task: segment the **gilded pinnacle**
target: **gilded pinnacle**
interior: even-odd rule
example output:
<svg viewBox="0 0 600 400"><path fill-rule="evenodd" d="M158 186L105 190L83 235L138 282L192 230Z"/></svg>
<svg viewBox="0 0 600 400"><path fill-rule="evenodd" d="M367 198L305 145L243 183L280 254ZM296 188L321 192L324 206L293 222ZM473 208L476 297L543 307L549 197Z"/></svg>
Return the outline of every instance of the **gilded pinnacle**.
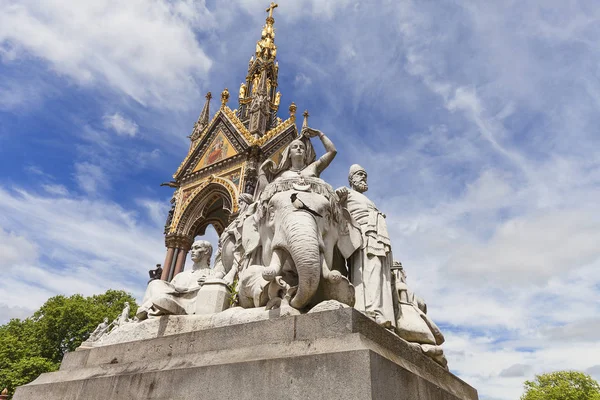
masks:
<svg viewBox="0 0 600 400"><path fill-rule="evenodd" d="M229 92L227 88L225 88L221 94L221 99L222 107L224 107L228 101L229 99Z"/></svg>
<svg viewBox="0 0 600 400"><path fill-rule="evenodd" d="M278 7L277 3L271 2L270 7L265 10L269 13L266 19L266 23L263 28L261 34L261 39L257 42L255 54L257 58L261 58L265 60L272 61L274 60L276 56L277 48L274 42L275 30L273 26L274 22L273 13L274 8Z"/></svg>

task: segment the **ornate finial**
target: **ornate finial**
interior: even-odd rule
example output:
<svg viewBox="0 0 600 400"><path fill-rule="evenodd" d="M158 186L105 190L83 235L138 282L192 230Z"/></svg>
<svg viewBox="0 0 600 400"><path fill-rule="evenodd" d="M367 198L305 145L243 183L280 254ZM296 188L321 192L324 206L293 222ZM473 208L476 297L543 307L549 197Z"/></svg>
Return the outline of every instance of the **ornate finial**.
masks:
<svg viewBox="0 0 600 400"><path fill-rule="evenodd" d="M209 101L210 101L211 98L212 100L212 96L211 92L207 92L207 94L205 96L206 100Z"/></svg>
<svg viewBox="0 0 600 400"><path fill-rule="evenodd" d="M269 12L269 14L267 18L273 19L273 11L277 6L278 8L278 4L271 2L269 8L268 8L264 11Z"/></svg>
<svg viewBox="0 0 600 400"><path fill-rule="evenodd" d="M303 121L302 128L304 128L308 127L308 120L309 114L307 110L306 109L303 113L304 120Z"/></svg>
<svg viewBox="0 0 600 400"><path fill-rule="evenodd" d="M296 112L297 108L296 104L293 101L289 107L290 116L295 117Z"/></svg>
<svg viewBox="0 0 600 400"><path fill-rule="evenodd" d="M255 54L257 58L262 58L263 60L272 61L274 60L276 56L277 48L274 42L275 30L273 26L274 23L273 12L274 7L275 8L279 6L275 3L271 2L270 7L266 10L269 14L266 19L266 23L263 28L261 34L261 39L257 42L256 47Z"/></svg>
<svg viewBox="0 0 600 400"><path fill-rule="evenodd" d="M227 88L225 88L221 94L221 99L222 107L225 107L229 99L229 92Z"/></svg>
<svg viewBox="0 0 600 400"><path fill-rule="evenodd" d="M4 388L0 394L4 396L7 396L8 394L8 389L6 388Z"/></svg>

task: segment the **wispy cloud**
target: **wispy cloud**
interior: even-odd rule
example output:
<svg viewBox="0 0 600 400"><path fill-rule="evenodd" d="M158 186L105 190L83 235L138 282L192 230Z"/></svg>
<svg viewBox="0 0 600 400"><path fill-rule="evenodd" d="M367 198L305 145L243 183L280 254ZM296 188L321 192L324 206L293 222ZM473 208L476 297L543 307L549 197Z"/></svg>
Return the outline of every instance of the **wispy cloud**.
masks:
<svg viewBox="0 0 600 400"><path fill-rule="evenodd" d="M111 186L107 176L104 172L101 167L85 162L75 164L75 171L74 178L79 187L89 195L94 195L101 191Z"/></svg>
<svg viewBox="0 0 600 400"><path fill-rule="evenodd" d="M211 67L211 61L196 42L193 27L210 28L214 23L202 2L153 0L149 2L131 1L124 4L110 0L92 3L80 2L68 5L61 1L40 3L35 1L4 2L0 23L0 48L15 62L31 55L46 61L56 72L71 77L80 85L106 84L144 104L150 102L170 107L182 106L177 101L177 96L195 89L188 84L190 76L202 77Z"/></svg>
<svg viewBox="0 0 600 400"><path fill-rule="evenodd" d="M139 126L133 121L123 116L119 113L115 113L108 115L104 115L103 119L104 127L113 130L119 135L123 135L133 137L137 134Z"/></svg>
<svg viewBox="0 0 600 400"><path fill-rule="evenodd" d="M3 271L12 271L0 284L3 295L2 302L11 307L21 306L33 310L55 293L78 293L93 294L112 288L123 288L139 296L143 293L146 271L162 260L163 246L160 227L148 223L134 210L126 210L116 204L107 201L36 195L25 191L0 188L0 239L0 251L3 255L0 265ZM16 229L28 233L26 237L12 233ZM115 282L119 282L118 287L113 286Z"/></svg>
<svg viewBox="0 0 600 400"><path fill-rule="evenodd" d="M56 184L43 184L42 187L47 193L60 196L65 196L69 194L68 190L67 189L64 185Z"/></svg>

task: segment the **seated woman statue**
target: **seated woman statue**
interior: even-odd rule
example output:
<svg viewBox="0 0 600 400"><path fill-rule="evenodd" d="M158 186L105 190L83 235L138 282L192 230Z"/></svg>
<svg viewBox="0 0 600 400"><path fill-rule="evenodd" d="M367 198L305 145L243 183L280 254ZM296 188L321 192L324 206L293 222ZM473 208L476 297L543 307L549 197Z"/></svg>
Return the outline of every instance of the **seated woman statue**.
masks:
<svg viewBox="0 0 600 400"><path fill-rule="evenodd" d="M258 177L258 182L255 194L254 199L258 200L265 187L270 183L278 179L288 179L319 178L320 174L326 169L336 156L337 151L332 141L325 135L321 131L307 127L304 127L300 138L293 140L284 151L280 162L278 166L271 160L267 160L261 165ZM309 139L318 136L325 147L326 153L317 160L315 151Z"/></svg>
<svg viewBox="0 0 600 400"><path fill-rule="evenodd" d="M210 268L210 261L212 253L212 246L209 241L201 240L196 240L191 247L191 258L194 263L192 269L181 272L174 277L171 282L160 280L154 280L150 281L147 288L141 305L137 310L136 315L139 320L145 320L148 316L171 315L179 315L192 314L195 309L195 301L198 292L207 279L222 279L224 274L222 271L216 271Z"/></svg>

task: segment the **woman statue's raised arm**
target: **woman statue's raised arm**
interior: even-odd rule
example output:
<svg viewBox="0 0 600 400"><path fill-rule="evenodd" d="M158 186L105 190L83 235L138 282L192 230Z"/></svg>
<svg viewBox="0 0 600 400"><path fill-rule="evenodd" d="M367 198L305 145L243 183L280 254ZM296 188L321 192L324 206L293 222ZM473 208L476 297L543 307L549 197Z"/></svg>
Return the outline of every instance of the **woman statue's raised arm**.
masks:
<svg viewBox="0 0 600 400"><path fill-rule="evenodd" d="M314 169L315 174L318 178L322 172L328 167L335 157L337 153L335 146L331 140L324 134L320 131L309 127L304 127L302 130L302 134L307 137L310 138L318 136L323 144L326 151L326 153L317 160L310 165L309 167Z"/></svg>

